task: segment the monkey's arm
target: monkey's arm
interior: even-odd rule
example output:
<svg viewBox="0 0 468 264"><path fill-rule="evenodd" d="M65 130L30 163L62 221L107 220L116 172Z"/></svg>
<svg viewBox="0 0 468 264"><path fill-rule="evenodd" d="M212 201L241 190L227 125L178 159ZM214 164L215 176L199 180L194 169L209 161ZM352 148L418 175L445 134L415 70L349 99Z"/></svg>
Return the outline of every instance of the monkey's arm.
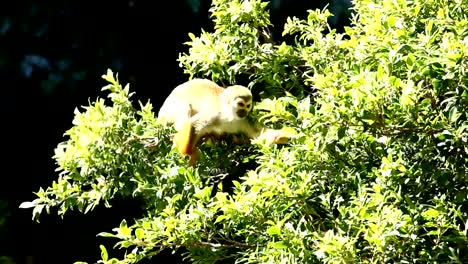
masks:
<svg viewBox="0 0 468 264"><path fill-rule="evenodd" d="M216 120L213 118L207 118L198 112L197 114L193 115L192 117L180 120L177 125L177 132L174 137L174 142L180 153L184 155L192 155L197 152L196 145L202 136L210 132L206 129L211 127Z"/></svg>
<svg viewBox="0 0 468 264"><path fill-rule="evenodd" d="M277 129L263 128L260 133L257 139L264 140L268 144L284 144L288 142L290 137L292 136L291 133L283 129Z"/></svg>
<svg viewBox="0 0 468 264"><path fill-rule="evenodd" d="M242 127L242 132L246 134L249 138L254 139L264 140L268 144L284 144L288 142L289 138L293 136L291 132L285 129L273 129L265 127L257 123L251 122L253 121L245 120Z"/></svg>

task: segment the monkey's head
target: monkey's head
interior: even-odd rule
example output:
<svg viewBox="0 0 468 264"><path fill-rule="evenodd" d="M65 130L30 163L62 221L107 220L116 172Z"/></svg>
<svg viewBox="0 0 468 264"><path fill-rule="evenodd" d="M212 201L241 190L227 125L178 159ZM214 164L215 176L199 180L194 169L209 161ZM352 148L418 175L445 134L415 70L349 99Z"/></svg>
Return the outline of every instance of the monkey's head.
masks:
<svg viewBox="0 0 468 264"><path fill-rule="evenodd" d="M251 91L247 88L240 85L228 86L223 93L225 98L227 107L229 107L234 119L243 119L248 115L252 108L252 96Z"/></svg>

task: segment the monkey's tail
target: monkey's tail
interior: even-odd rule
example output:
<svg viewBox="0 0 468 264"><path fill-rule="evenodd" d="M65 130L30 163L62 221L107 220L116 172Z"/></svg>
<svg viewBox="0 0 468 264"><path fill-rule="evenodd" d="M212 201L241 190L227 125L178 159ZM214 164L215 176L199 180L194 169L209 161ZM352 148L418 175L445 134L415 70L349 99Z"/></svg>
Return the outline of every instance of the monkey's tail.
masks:
<svg viewBox="0 0 468 264"><path fill-rule="evenodd" d="M192 153L193 149L191 142L192 142L193 138L193 128L189 120L187 120L182 123L174 137L174 142L177 148L182 155L187 155Z"/></svg>

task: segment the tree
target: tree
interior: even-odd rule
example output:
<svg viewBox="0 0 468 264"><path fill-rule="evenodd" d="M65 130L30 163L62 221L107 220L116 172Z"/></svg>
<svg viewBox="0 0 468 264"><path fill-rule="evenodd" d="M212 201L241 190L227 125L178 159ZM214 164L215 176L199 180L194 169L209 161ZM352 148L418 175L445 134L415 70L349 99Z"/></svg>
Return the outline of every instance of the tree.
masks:
<svg viewBox="0 0 468 264"><path fill-rule="evenodd" d="M279 43L270 37L267 3L258 0L240 1L214 0L211 9L215 30L191 37L189 53L180 55L180 63L190 76L206 76L221 83L248 83L260 100L255 109L254 117L268 126L289 126L299 135L285 146L267 146L260 142L238 146L225 141L202 145L202 159L196 168L187 168L184 161L171 146L170 135L173 130L157 123L151 103L132 105L130 87L123 88L111 70L103 77L110 83L106 88L110 102L100 98L75 114L74 125L66 134L69 138L57 146L55 157L60 175L50 188L38 190L35 201L23 203L22 207L34 207L33 214L36 220L44 209L57 208L60 215L74 208L86 213L100 203L109 205L113 196L140 197L145 203L146 215L139 219L122 221L112 232L99 234L119 239L115 246L128 250L122 259L110 258L102 245L102 263L134 263L157 254L162 250L184 248L186 257L194 263L215 263L223 260L238 263L393 263L418 262L462 263L468 261L467 219L468 109L468 34L466 17L467 1L415 0L354 1L352 26L339 34L327 27L328 10L310 10L307 19L289 18L284 28L284 34L294 37L294 43Z"/></svg>

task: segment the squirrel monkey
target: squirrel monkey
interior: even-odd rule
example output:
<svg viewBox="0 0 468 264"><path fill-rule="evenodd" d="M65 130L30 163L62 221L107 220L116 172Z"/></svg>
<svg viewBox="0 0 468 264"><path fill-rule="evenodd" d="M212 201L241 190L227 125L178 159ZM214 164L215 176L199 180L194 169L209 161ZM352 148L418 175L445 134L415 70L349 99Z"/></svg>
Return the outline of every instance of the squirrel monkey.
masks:
<svg viewBox="0 0 468 264"><path fill-rule="evenodd" d="M218 86L215 82L205 79L193 79L182 84L176 87L166 99L160 109L158 115L158 120L164 124L173 124L176 130L173 141L178 150L181 154L190 156L189 165L193 166L199 157L199 153L197 148L197 144L203 136L214 135L221 135L225 133L242 133L252 139L257 138L265 139L267 143L285 143L287 140L280 130L270 129L252 125L247 118L248 115L252 109L252 95L249 89L240 85L235 85L225 88Z"/></svg>

